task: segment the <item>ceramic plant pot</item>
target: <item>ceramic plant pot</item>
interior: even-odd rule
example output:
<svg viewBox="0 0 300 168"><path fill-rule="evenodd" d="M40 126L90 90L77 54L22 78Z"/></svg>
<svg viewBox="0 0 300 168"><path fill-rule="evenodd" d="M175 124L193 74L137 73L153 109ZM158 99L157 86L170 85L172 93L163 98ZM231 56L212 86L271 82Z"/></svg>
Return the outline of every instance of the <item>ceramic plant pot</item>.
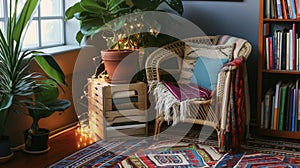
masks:
<svg viewBox="0 0 300 168"><path fill-rule="evenodd" d="M3 157L8 155L11 154L9 139L9 137L7 136L2 136L2 138L0 140L0 157Z"/></svg>
<svg viewBox="0 0 300 168"><path fill-rule="evenodd" d="M13 152L10 150L10 146L9 137L7 136L2 136L2 138L0 140L0 163L4 163L8 161L13 156Z"/></svg>
<svg viewBox="0 0 300 168"><path fill-rule="evenodd" d="M47 129L40 128L40 130L38 133L34 134L28 132L28 129L24 131L25 147L24 151L28 153L43 153L49 150L48 141L50 131Z"/></svg>
<svg viewBox="0 0 300 168"><path fill-rule="evenodd" d="M114 83L128 83L132 80L136 73L138 68L138 63L139 53L138 51L128 50L102 50L101 53L102 60L104 61L104 65L109 77L109 82Z"/></svg>

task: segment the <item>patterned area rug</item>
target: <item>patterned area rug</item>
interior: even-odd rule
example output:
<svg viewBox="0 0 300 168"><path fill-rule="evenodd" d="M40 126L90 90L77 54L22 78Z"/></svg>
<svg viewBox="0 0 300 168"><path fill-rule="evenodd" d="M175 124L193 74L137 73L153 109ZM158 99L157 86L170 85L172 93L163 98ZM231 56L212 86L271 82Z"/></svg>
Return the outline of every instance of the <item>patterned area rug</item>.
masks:
<svg viewBox="0 0 300 168"><path fill-rule="evenodd" d="M268 154L271 154L283 156L290 156L298 158L300 158L300 142L293 142L290 140L279 139L269 138L251 138L246 141L247 142L243 145L243 149L248 150L260 152Z"/></svg>
<svg viewBox="0 0 300 168"><path fill-rule="evenodd" d="M174 141L162 141L153 144L144 151L133 155L118 163L118 167L125 168L129 167L133 168L148 167L208 167L212 166L221 158L222 154L219 153L215 147L206 145L185 143L183 142L178 143L174 143Z"/></svg>
<svg viewBox="0 0 300 168"><path fill-rule="evenodd" d="M213 141L200 142L194 139L184 139L180 142L175 140L167 140L153 141L150 139L123 141L113 141L109 142L103 141L99 141L49 166L49 168L81 167L101 167L105 168L110 167L125 168L129 167L134 168L146 167L153 168L151 167L164 168L185 168L208 167L236 167L243 168L255 166L260 167L300 167L300 158L263 153L253 152L254 150L245 149L245 151L237 154L229 154L231 153L222 154L218 153L215 143L217 141Z"/></svg>
<svg viewBox="0 0 300 168"><path fill-rule="evenodd" d="M224 167L229 168L227 167L242 168L271 168L296 168L300 167L300 159L294 158L287 156L281 156L268 154L253 152L246 152L244 153L232 154L228 154L228 153L223 156L214 167Z"/></svg>

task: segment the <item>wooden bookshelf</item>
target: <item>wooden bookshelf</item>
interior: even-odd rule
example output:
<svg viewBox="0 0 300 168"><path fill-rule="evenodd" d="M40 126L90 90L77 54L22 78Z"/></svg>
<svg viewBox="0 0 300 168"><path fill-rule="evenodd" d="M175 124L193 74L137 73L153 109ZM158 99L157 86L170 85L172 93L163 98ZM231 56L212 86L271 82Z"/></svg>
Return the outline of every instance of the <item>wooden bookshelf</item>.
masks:
<svg viewBox="0 0 300 168"><path fill-rule="evenodd" d="M289 70L283 69L283 70L271 68L268 69L266 65L267 64L266 60L265 43L265 37L272 36L276 29L281 28L291 29L293 24L295 24L296 29L294 29L296 33L300 33L300 18L294 19L283 19L269 18L265 18L265 0L260 0L259 28L258 45L258 77L257 84L258 88L257 103L257 126L256 130L257 134L265 136L272 136L276 137L296 139L300 139L300 129L295 132L291 131L279 130L274 130L270 128L263 128L262 123L264 122L262 117L266 117L260 114L264 113L262 106L262 101L264 100L265 94L270 87L275 87L276 83L280 81L287 82L295 81L300 78L300 71L296 69L297 70Z"/></svg>

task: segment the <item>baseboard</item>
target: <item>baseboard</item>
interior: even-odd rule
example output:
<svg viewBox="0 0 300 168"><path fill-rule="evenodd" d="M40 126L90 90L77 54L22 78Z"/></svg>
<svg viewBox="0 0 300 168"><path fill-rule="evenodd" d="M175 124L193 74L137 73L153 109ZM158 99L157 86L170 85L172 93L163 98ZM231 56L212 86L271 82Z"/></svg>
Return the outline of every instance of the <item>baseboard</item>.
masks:
<svg viewBox="0 0 300 168"><path fill-rule="evenodd" d="M76 128L77 126L78 128L78 122L74 122L72 123L67 125L63 127L61 127L57 129L50 131L50 134L49 139L55 138L55 137L64 133L68 131ZM25 144L24 143L20 145L15 147L14 147L9 148L13 151L22 150L20 149L24 148Z"/></svg>

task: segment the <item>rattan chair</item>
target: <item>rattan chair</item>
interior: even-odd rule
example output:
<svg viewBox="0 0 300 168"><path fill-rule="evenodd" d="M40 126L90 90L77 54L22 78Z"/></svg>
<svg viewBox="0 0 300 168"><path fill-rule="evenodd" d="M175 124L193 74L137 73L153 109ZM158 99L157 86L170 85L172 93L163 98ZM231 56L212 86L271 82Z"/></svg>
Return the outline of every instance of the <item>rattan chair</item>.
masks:
<svg viewBox="0 0 300 168"><path fill-rule="evenodd" d="M149 55L145 63L146 71L147 81L149 85L150 93L156 87L152 85L162 80L161 75L166 72L161 69L161 65L164 61L168 61L172 58L176 57L180 59L184 58L186 45L187 41L189 43L205 44L214 45L216 42L216 36L201 36L197 37L193 37L180 40L176 41L166 45L156 50ZM192 117L186 118L179 122L185 122L190 123L210 126L214 128L217 132L219 138L220 128L220 113L217 109L221 108L213 107L212 104L220 107L222 106L218 102L228 95L224 95L225 77L227 77L223 74L218 76L218 82L216 90L215 95L212 99L208 100L200 101L196 101L190 102L190 107L189 107ZM156 112L154 136L154 139L157 139L160 132L161 126L164 121L166 121L163 113L160 114ZM249 56L252 49L250 42L246 42L243 46L238 53L238 56L243 56L247 59ZM246 94L246 99L248 99L246 104L247 108L248 117L250 113L249 102L249 94ZM181 72L180 71L181 67L180 62L177 71ZM248 86L246 86L244 90L248 91ZM230 69L235 70L235 68L233 67ZM247 75L247 72L244 74ZM244 83L247 85L247 82Z"/></svg>

